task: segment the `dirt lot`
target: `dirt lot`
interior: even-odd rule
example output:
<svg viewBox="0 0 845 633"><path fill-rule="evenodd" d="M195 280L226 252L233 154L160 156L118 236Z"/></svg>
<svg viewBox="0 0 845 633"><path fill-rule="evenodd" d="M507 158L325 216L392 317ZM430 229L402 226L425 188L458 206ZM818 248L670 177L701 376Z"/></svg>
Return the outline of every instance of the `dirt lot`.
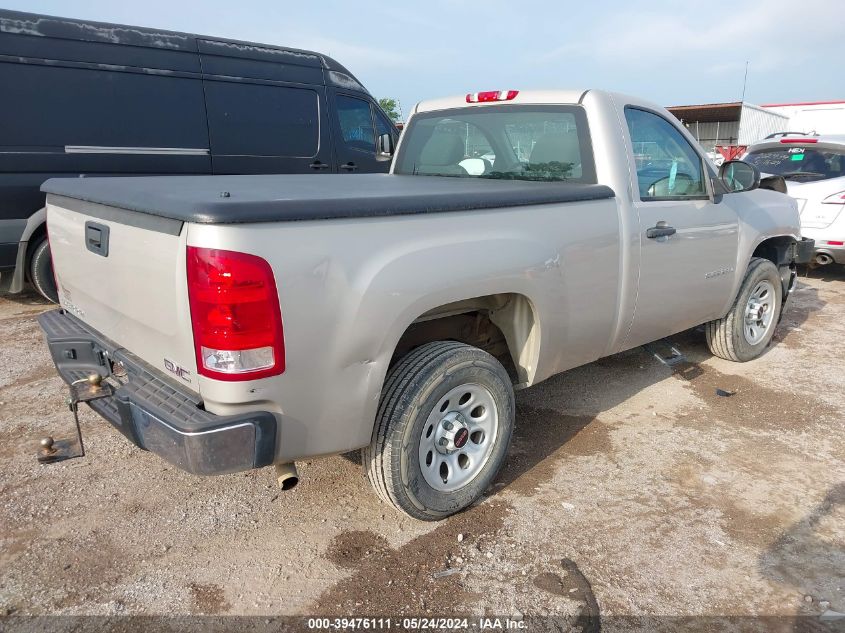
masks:
<svg viewBox="0 0 845 633"><path fill-rule="evenodd" d="M32 295L0 299L3 340L0 368L0 614L386 614L611 615L819 615L827 608L845 613L845 271L826 268L803 277L771 348L761 359L741 366L709 356L701 333L689 332L673 338L691 362L673 372L641 348L574 370L518 394L517 432L509 463L486 499L469 511L437 524L420 523L400 515L376 500L352 455L301 464L299 488L282 494L275 486L272 469L207 479L193 477L134 447L87 408L81 411L88 457L50 466L39 466L34 459L38 439L47 433L70 437L72 423L34 316L50 307ZM716 396L716 388L737 392L731 397Z"/></svg>

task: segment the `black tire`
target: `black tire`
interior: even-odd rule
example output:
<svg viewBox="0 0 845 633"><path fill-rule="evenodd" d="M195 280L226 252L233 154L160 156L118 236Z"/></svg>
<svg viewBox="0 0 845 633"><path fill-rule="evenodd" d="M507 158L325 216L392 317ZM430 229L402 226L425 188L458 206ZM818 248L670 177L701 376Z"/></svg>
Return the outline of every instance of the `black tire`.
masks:
<svg viewBox="0 0 845 633"><path fill-rule="evenodd" d="M362 459L368 479L381 499L414 518L429 521L441 519L468 507L480 497L492 482L503 464L510 444L514 424L515 404L512 383L505 368L491 355L477 348L457 342L444 341L426 344L410 352L389 371L381 397L373 440L362 452ZM464 384L481 385L492 395L499 421L491 453L473 478L461 487L451 492L438 491L427 483L421 469L419 451L423 428L434 408L446 394Z"/></svg>
<svg viewBox="0 0 845 633"><path fill-rule="evenodd" d="M52 261L48 239L45 237L35 244L30 261L29 274L31 283L42 296L54 303L58 303L59 300L52 265Z"/></svg>
<svg viewBox="0 0 845 633"><path fill-rule="evenodd" d="M712 354L721 358L737 362L745 362L759 357L771 341L783 308L783 292L781 280L777 267L769 260L755 257L751 259L745 277L732 307L724 318L708 322L705 326L707 344ZM744 333L746 307L754 288L762 281L769 281L772 285L775 295L770 303L771 309L778 311L761 340L754 344L748 341Z"/></svg>

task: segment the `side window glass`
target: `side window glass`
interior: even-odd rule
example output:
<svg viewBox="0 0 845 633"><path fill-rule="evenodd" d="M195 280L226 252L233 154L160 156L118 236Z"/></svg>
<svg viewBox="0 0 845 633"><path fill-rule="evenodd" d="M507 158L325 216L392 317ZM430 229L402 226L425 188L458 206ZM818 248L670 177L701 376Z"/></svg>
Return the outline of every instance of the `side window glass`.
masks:
<svg viewBox="0 0 845 633"><path fill-rule="evenodd" d="M343 143L350 148L373 153L375 150L375 138L370 106L367 101L338 94L337 99L338 114Z"/></svg>
<svg viewBox="0 0 845 633"><path fill-rule="evenodd" d="M632 142L641 199L645 201L670 198L697 197L707 196L701 158L678 130L670 123L662 117L653 113L630 107L624 110Z"/></svg>
<svg viewBox="0 0 845 633"><path fill-rule="evenodd" d="M378 112L375 113L376 131L376 135L380 136L384 134L388 134L395 138L395 130L391 124L387 122L383 116Z"/></svg>

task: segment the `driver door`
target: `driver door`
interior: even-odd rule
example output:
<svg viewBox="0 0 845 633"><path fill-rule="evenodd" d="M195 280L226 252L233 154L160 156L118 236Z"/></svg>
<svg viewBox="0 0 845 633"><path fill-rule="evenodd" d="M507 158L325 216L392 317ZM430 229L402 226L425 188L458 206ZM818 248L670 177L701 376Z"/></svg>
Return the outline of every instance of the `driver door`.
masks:
<svg viewBox="0 0 845 633"><path fill-rule="evenodd" d="M634 208L639 218L640 273L634 318L624 347L629 348L662 338L719 317L732 289L738 241L738 217L728 204L713 201L710 169L676 125L658 113L632 106L625 106L624 115L630 139L631 160L636 166L636 176L632 186Z"/></svg>
<svg viewBox="0 0 845 633"><path fill-rule="evenodd" d="M394 147L398 137L394 126L386 121L379 111L366 99L348 94L331 91L334 105L333 125L335 141L334 146L340 173L376 173L389 171L392 157L379 154L376 150L376 137L383 134L389 134L393 137Z"/></svg>

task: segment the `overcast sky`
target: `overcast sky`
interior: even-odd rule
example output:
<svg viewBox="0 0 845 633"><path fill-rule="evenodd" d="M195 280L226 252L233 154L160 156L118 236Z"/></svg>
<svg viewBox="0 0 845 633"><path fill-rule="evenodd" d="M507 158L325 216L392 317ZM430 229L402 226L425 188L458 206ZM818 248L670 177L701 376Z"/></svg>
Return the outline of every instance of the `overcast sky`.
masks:
<svg viewBox="0 0 845 633"><path fill-rule="evenodd" d="M636 2L623 1L535 2L527 0L429 0L421 2L346 0L339 1L231 0L0 0L4 8L205 34L315 50L330 55L351 70L376 97L397 97L406 113L420 99L489 89L570 88L598 87L635 94L665 105L735 101L741 98L746 60L749 64L746 100L753 103L845 99L843 29L845 22L845 3L841 0L779 0L686 2L670 1Z"/></svg>

